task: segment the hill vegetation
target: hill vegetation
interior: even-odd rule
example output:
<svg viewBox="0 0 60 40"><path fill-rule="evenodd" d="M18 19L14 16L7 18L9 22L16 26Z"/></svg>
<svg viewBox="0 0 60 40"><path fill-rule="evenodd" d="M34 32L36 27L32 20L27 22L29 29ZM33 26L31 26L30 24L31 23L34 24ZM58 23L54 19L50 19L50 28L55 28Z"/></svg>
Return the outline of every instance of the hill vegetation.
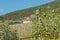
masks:
<svg viewBox="0 0 60 40"><path fill-rule="evenodd" d="M52 10L55 10L55 14L57 12L59 12L60 8L60 4L59 0L57 1L56 1L46 4L34 7L25 9L23 10L19 10L5 14L6 15L2 15L4 18L9 20L18 19L23 17L28 16L32 14L35 14L35 10L37 9L41 10L39 11L43 13L44 12L45 13L49 13L49 11L52 12Z"/></svg>
<svg viewBox="0 0 60 40"><path fill-rule="evenodd" d="M17 20L17 19L23 18L23 17L27 17L31 15L35 15L36 12L35 11L36 11L36 9L39 9L39 17L38 17L40 19L39 21L40 21L40 23L37 29L38 30L38 32L36 32L36 29L35 29L38 21L37 20L35 20L37 18L36 17L33 19L33 34L35 37L36 35L41 35L42 37L45 37L47 35L47 37L52 37L54 35L54 37L60 35L60 3L59 0L56 0L56 1L46 4L40 6L32 7L32 8L28 8L23 10L17 10L18 11L11 12L1 16L0 16L0 20L3 20L4 21L4 20ZM18 28L20 27L20 28L22 28L21 30L23 30L23 31L21 31L18 29L18 32L20 31L20 32L23 32L21 34L23 33L25 34L24 32L26 32L26 31L23 30L24 28L27 28L26 30L32 29L32 28L28 28L28 26L32 26L31 24L28 24L28 26L27 26L27 24L25 25L25 24L18 24L17 25L15 23L14 28L15 26L18 26ZM27 37L29 33L27 32ZM13 26L12 24L11 26ZM26 26L26 27L25 26ZM30 31L29 31L30 32ZM42 34L42 35L41 35Z"/></svg>

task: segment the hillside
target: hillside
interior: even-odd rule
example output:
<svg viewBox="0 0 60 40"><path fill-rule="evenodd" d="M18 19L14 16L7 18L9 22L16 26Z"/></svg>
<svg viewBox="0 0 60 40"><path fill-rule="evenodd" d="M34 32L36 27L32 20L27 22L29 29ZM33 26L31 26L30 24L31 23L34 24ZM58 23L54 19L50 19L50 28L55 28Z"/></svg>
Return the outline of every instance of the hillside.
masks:
<svg viewBox="0 0 60 40"><path fill-rule="evenodd" d="M34 7L25 9L23 10L19 10L5 14L6 15L3 15L4 18L9 20L13 19L11 20L16 19L18 19L23 17L28 16L32 14L35 14L36 9L39 9L41 14L42 13L45 12L43 13L48 13L50 11L51 12L55 10L55 13L58 12L60 13L59 11L60 9L60 4L59 0L56 0L56 1L46 4Z"/></svg>
<svg viewBox="0 0 60 40"><path fill-rule="evenodd" d="M17 11L11 12L1 16L0 16L0 20L3 20L4 21L4 20L13 20L13 21L24 17L29 17L30 15L34 15L36 13L36 9L39 9L39 13L40 13L40 15L39 18L41 19L42 22L40 26L41 28L38 28L38 29L41 29L41 31L39 30L39 32L41 32L42 34L44 34L44 35L48 33L46 32L46 27L48 27L49 30L48 30L48 32L51 32L53 34L55 33L53 31L55 31L58 32L58 35L60 33L60 0L57 0L53 2L51 2L47 4L41 5L40 6L32 7L32 8L28 8L23 10L17 10ZM20 40L20 38L24 38L24 37L31 37L32 34L32 23L27 23L27 24L22 23L20 24L20 23L10 24L10 25L7 22L9 22L9 21L5 22L4 24L8 25L8 27L10 27L11 28L11 30L15 31L14 30L17 30L17 32L18 34L17 35L20 35L18 36ZM34 28L36 25L34 25ZM59 31L57 31L58 29ZM52 31L52 30L54 30ZM34 20L35 21L35 20ZM53 29L54 28L54 29Z"/></svg>

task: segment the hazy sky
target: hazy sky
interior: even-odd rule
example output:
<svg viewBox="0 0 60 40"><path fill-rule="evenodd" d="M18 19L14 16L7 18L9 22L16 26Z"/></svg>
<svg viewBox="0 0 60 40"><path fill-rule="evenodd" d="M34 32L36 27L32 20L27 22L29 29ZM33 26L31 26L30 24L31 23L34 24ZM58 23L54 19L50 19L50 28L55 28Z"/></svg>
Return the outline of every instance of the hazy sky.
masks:
<svg viewBox="0 0 60 40"><path fill-rule="evenodd" d="M0 15L10 12L17 10L22 10L23 9L32 7L44 4L55 0L0 0Z"/></svg>

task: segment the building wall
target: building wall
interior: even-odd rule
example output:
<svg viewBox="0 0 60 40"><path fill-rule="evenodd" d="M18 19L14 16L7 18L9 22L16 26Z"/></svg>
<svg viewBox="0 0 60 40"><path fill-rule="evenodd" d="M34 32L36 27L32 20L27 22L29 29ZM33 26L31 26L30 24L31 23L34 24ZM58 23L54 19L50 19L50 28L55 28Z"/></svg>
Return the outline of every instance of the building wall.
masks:
<svg viewBox="0 0 60 40"><path fill-rule="evenodd" d="M31 23L33 21L23 21L23 23Z"/></svg>

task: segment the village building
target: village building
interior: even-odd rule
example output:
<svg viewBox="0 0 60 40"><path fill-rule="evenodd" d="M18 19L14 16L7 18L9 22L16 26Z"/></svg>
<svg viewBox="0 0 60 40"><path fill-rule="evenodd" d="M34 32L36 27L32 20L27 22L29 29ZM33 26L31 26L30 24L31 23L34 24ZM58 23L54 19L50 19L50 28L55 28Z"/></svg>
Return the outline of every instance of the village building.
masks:
<svg viewBox="0 0 60 40"><path fill-rule="evenodd" d="M27 23L31 23L32 22L32 18L30 17L25 17L19 20L10 20L9 19L8 24L16 24Z"/></svg>
<svg viewBox="0 0 60 40"><path fill-rule="evenodd" d="M23 19L23 23L31 23L32 21L33 20L29 17L24 17Z"/></svg>

